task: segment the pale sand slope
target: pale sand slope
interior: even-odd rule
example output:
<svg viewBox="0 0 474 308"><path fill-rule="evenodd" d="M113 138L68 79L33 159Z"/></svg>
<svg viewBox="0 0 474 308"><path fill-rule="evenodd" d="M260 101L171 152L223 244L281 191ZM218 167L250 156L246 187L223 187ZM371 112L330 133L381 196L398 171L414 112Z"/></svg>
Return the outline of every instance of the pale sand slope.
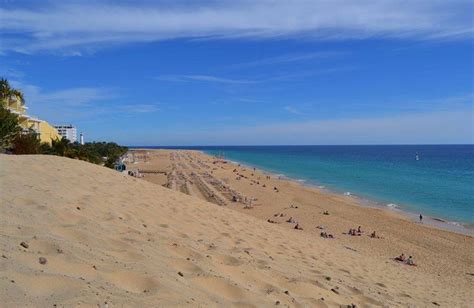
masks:
<svg viewBox="0 0 474 308"><path fill-rule="evenodd" d="M381 262L378 258L360 257L357 253L306 233L263 222L259 219L167 189L154 184L120 174L110 169L75 160L51 156L0 156L0 298L4 307L61 305L104 306L105 302L110 306L274 306L277 301L283 306L334 306L354 303L359 307L380 305L391 306L433 306L433 300L442 306L468 307L473 297L469 287L457 288L442 283L432 275L391 261ZM48 259L45 265L38 263L39 256ZM28 249L19 245L26 241Z"/></svg>

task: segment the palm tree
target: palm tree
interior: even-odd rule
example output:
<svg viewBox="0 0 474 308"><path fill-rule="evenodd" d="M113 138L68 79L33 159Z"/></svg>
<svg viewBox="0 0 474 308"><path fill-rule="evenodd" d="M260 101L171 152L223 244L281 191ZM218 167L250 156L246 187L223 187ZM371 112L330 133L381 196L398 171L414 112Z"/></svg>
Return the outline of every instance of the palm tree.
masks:
<svg viewBox="0 0 474 308"><path fill-rule="evenodd" d="M71 144L69 140L65 138L60 139L52 140L52 146L51 146L53 153L59 156L67 156L71 150Z"/></svg>
<svg viewBox="0 0 474 308"><path fill-rule="evenodd" d="M0 97L2 100L7 98L11 95L11 91L12 89L7 79L1 78L0 81Z"/></svg>
<svg viewBox="0 0 474 308"><path fill-rule="evenodd" d="M12 89L11 94L17 97L17 99L19 99L24 105L24 96L22 92L20 90L16 89Z"/></svg>
<svg viewBox="0 0 474 308"><path fill-rule="evenodd" d="M7 79L1 77L0 82L0 99L3 100L8 99L14 96L18 99L24 104L24 96L22 92L20 90L12 88L9 83Z"/></svg>

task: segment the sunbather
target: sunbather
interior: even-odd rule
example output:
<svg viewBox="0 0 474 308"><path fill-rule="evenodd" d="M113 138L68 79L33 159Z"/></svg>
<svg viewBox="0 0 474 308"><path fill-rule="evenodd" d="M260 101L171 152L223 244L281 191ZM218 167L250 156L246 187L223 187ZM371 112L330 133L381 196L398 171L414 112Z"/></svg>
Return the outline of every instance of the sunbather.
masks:
<svg viewBox="0 0 474 308"><path fill-rule="evenodd" d="M406 259L405 255L402 253L402 254L394 259L397 261L404 262Z"/></svg>
<svg viewBox="0 0 474 308"><path fill-rule="evenodd" d="M294 228L294 229L299 230L303 230L303 228L298 225L300 224L297 223Z"/></svg>
<svg viewBox="0 0 474 308"><path fill-rule="evenodd" d="M410 257L407 259L405 263L408 265L412 266L416 266L416 265L413 260L412 256L408 256Z"/></svg>

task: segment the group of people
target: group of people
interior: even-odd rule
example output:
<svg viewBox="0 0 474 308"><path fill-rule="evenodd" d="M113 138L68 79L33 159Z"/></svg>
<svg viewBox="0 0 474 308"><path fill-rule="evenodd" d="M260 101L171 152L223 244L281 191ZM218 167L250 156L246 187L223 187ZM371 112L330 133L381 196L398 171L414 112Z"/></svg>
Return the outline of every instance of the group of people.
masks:
<svg viewBox="0 0 474 308"><path fill-rule="evenodd" d="M321 237L324 238L331 238L331 239L335 237L331 234L329 234L325 231L322 231L320 234Z"/></svg>
<svg viewBox="0 0 474 308"><path fill-rule="evenodd" d="M383 237L378 236L376 233L376 231L373 231L370 236L372 238L380 239Z"/></svg>
<svg viewBox="0 0 474 308"><path fill-rule="evenodd" d="M320 233L320 237L325 238L329 238L333 239L335 237L332 234L328 233L325 231L325 227L321 225L317 225L319 226L316 226L316 228L322 230Z"/></svg>
<svg viewBox="0 0 474 308"><path fill-rule="evenodd" d="M410 257L406 258L403 252L401 255L395 258L396 261L401 262L408 265L412 266L416 266L415 262L414 261L412 256L408 256Z"/></svg>
<svg viewBox="0 0 474 308"><path fill-rule="evenodd" d="M361 236L363 232L361 229L361 226L360 226L356 229L349 229L348 234L348 235L355 236Z"/></svg>

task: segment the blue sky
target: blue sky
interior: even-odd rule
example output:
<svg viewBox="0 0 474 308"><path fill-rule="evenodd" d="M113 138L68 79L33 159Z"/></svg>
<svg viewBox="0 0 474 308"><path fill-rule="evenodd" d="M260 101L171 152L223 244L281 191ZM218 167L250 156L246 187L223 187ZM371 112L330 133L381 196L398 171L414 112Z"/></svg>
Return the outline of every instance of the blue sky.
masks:
<svg viewBox="0 0 474 308"><path fill-rule="evenodd" d="M90 140L113 140L126 145L224 145L247 144L389 144L412 143L474 143L473 16L473 1L320 1L40 1L0 1L0 75L24 91L30 114L57 124L74 124Z"/></svg>

